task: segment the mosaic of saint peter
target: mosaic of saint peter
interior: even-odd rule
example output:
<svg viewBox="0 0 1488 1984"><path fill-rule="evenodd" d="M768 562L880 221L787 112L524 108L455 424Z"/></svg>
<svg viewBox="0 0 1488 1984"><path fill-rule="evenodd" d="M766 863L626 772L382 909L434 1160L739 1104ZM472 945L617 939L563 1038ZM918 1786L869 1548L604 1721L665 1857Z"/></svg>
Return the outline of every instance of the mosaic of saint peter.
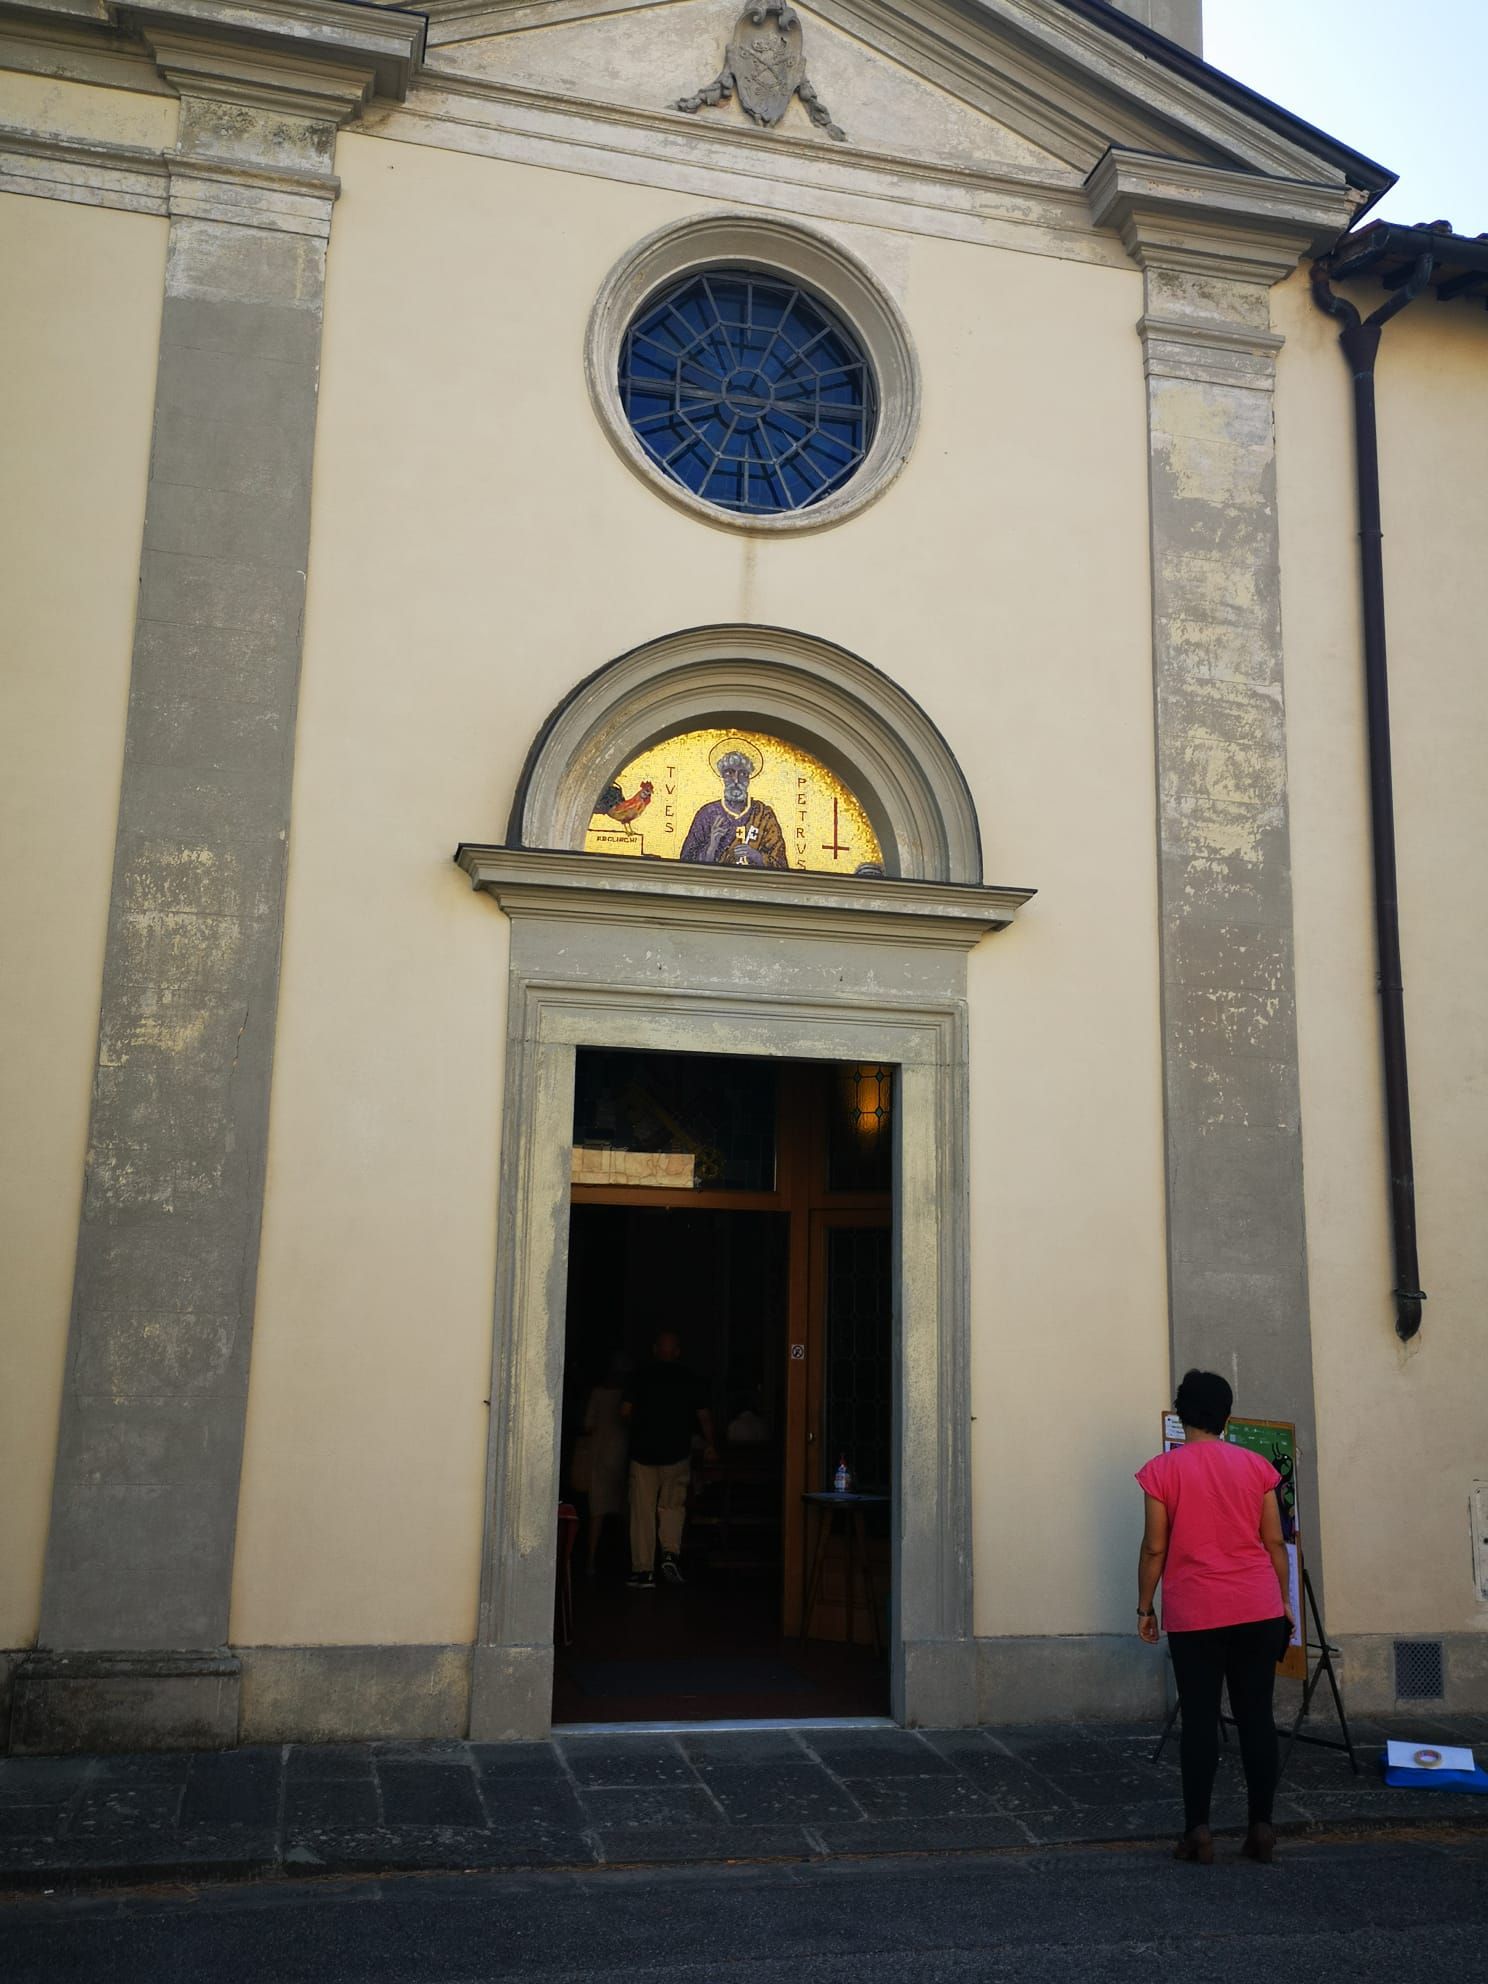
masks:
<svg viewBox="0 0 1488 1984"><path fill-rule="evenodd" d="M702 805L694 816L681 851L681 860L712 865L757 866L784 869L789 867L785 837L773 808L763 802L749 800L749 783L762 770L763 758L756 748L739 737L727 737L709 753L709 764L722 781L722 798Z"/></svg>

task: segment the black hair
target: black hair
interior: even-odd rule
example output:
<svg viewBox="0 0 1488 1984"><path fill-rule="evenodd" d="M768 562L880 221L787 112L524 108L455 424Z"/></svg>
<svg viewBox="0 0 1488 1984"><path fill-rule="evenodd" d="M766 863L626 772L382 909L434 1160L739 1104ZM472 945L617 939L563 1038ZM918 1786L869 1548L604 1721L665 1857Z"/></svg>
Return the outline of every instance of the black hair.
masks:
<svg viewBox="0 0 1488 1984"><path fill-rule="evenodd" d="M1233 1390L1224 1377L1216 1373L1190 1369L1184 1376L1177 1390L1175 1407L1182 1424L1217 1435L1222 1434L1233 1407Z"/></svg>

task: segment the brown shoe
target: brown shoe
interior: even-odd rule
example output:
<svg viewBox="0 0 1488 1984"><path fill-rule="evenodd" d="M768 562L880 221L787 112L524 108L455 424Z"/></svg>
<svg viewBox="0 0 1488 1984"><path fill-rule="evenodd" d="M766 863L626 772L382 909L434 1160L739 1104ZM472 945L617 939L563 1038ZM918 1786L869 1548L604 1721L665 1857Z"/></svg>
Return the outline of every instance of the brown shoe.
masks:
<svg viewBox="0 0 1488 1984"><path fill-rule="evenodd" d="M1180 1837L1173 1850L1173 1857L1177 1860L1208 1866L1213 1862L1213 1841L1209 1826L1201 1826L1187 1831Z"/></svg>
<svg viewBox="0 0 1488 1984"><path fill-rule="evenodd" d="M1250 1825L1241 1848L1242 1855L1262 1864L1273 1864L1276 1836L1273 1826L1266 1822L1257 1822Z"/></svg>

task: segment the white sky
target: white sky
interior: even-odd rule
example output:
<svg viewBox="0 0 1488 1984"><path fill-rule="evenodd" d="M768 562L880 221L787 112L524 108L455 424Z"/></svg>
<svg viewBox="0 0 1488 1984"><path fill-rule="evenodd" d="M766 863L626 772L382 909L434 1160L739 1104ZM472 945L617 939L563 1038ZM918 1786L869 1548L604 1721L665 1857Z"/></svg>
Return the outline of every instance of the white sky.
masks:
<svg viewBox="0 0 1488 1984"><path fill-rule="evenodd" d="M1398 185L1371 213L1405 223L1447 218L1461 234L1488 232L1488 122L1482 109L1488 84L1488 0L1203 0L1205 60L1400 175Z"/></svg>

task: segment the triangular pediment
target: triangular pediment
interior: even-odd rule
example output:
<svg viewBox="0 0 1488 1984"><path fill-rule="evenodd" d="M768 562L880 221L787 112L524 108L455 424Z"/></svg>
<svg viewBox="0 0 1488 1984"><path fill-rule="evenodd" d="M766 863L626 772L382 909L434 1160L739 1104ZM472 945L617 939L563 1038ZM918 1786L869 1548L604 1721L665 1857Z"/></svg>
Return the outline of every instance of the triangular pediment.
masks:
<svg viewBox="0 0 1488 1984"><path fill-rule="evenodd" d="M1249 113L1241 92L1195 63L1170 60L1063 0L814 0L794 8L809 91L795 94L771 130L830 150L895 156L1029 178L1082 179L1112 145L1267 175L1339 184L1346 176L1329 141L1311 144L1305 127ZM426 0L430 24L426 73L574 104L606 106L677 128L688 124L713 139L759 134L735 91L684 114L678 101L704 92L720 77L744 0Z"/></svg>

